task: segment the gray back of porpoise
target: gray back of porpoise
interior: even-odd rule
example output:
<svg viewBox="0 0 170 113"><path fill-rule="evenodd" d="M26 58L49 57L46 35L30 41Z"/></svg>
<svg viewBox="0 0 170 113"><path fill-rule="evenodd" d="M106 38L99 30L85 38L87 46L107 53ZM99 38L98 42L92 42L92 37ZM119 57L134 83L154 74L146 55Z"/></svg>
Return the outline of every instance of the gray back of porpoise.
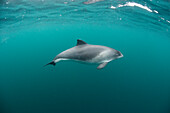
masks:
<svg viewBox="0 0 170 113"><path fill-rule="evenodd" d="M83 41L78 39L77 41L77 45L76 46L66 50L57 55L53 60L53 61L47 64L48 65L50 64L55 65L58 61L63 60L73 60L86 62L93 63L100 63L100 66L99 64L98 69L100 69L106 66L108 62L112 61L113 60L124 56L118 51L112 48L104 46L96 45L87 44L87 43Z"/></svg>

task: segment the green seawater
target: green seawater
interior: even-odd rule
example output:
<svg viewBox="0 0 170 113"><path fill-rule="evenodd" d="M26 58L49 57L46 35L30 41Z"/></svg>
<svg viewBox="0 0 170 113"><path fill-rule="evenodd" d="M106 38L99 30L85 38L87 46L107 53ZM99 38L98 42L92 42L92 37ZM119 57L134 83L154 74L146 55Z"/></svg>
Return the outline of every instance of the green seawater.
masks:
<svg viewBox="0 0 170 113"><path fill-rule="evenodd" d="M108 1L103 1L92 4L86 5L76 1L69 6L65 3L61 5L60 1L54 4L57 4L60 10L56 15L62 14L61 18L56 16L54 19L48 12L54 12L58 9L49 8L53 5L46 4L40 7L50 10L42 10L37 11L39 6L35 7L33 3L28 4L23 0L23 2L13 4L6 9L5 9L3 4L7 1L0 2L1 6L0 11L1 13L0 22L0 113L170 113L170 42L169 25L168 21L169 17L166 13L166 4L169 8L168 1L163 5L158 3L154 5L155 1L144 1L149 4L151 4L156 7L150 9L157 10L162 13L159 16L156 12L152 18L153 13L144 10L137 7L125 7L127 12L129 11L133 14L123 15L125 14L123 9L119 10L107 9L103 8L104 6L108 7L112 4ZM95 69L99 65L93 64L86 64L73 61L62 61L57 63L56 66L43 66L49 62L59 53L76 45L77 39L81 39L90 44L101 45L107 46L120 51L125 57L110 62L104 69L100 70ZM22 17L21 11L25 9L28 10L26 20L11 20L14 16L19 15ZM78 13L71 13L74 9L68 9L71 7L79 7L79 5L86 9L92 8L89 12L82 12L81 7ZM140 19L145 15L139 14L134 14L135 10L134 9L143 11L147 15L152 15L145 20ZM106 13L108 17L97 15L101 18L90 17L97 12L98 9L102 13ZM109 14L114 14L114 16L121 17L122 21L119 18L113 22L111 21L112 17L109 17ZM153 19L158 17L161 16L165 18L165 20L157 21ZM41 15L49 14L47 17L38 17L37 15ZM158 5L162 5L165 9L161 9ZM35 12L30 9L35 8ZM67 0L68 4L72 1ZM93 8L98 5L97 9ZM13 7L21 7L15 9ZM163 10L165 10L165 14L164 16ZM70 12L64 12L65 10ZM117 11L114 13L111 11ZM10 5L9 3L5 5Z"/></svg>

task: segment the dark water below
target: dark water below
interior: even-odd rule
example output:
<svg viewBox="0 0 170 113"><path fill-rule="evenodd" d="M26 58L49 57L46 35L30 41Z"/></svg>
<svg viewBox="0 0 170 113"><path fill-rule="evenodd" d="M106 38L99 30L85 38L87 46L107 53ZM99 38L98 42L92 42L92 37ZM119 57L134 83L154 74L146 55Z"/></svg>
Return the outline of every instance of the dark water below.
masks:
<svg viewBox="0 0 170 113"><path fill-rule="evenodd" d="M167 0L154 0L150 1L146 0L140 1L114 0L97 1L99 2L91 1L87 2L82 0L64 0L46 0L42 1L26 0L2 0L0 3L0 88L0 112L3 113L170 113L170 55L169 10L170 2ZM70 48L76 45L76 39L81 39L90 44L103 45L111 47L122 52L124 57L111 62L103 70L96 70L97 65L79 63L72 61L61 61L54 66L42 67L56 56L55 55L66 49Z"/></svg>

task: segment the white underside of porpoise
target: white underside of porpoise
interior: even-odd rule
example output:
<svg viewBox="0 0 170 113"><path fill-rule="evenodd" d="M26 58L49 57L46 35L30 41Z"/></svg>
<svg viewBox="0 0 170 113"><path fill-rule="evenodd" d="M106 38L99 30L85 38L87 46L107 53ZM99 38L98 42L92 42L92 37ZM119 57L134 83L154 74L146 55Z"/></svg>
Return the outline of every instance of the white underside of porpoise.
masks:
<svg viewBox="0 0 170 113"><path fill-rule="evenodd" d="M108 54L109 56L110 51L108 50L102 52L98 54L100 55L98 55L92 59L90 60L84 61L80 60L76 59L78 60L74 59L76 62L77 61L79 61L91 63L98 63L109 62L115 59L111 58L113 59L107 59ZM62 60L74 60L72 59L62 58L60 58L53 61L56 63Z"/></svg>

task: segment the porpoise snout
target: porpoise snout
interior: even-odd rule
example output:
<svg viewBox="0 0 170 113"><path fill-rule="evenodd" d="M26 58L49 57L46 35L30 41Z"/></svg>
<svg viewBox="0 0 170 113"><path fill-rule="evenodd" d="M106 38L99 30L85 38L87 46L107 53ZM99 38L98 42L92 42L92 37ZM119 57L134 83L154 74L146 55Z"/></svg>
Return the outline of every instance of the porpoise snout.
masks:
<svg viewBox="0 0 170 113"><path fill-rule="evenodd" d="M117 54L118 54L118 57L116 58L122 58L123 56L123 55L119 50Z"/></svg>
<svg viewBox="0 0 170 113"><path fill-rule="evenodd" d="M122 52L119 58L123 57L123 56Z"/></svg>

